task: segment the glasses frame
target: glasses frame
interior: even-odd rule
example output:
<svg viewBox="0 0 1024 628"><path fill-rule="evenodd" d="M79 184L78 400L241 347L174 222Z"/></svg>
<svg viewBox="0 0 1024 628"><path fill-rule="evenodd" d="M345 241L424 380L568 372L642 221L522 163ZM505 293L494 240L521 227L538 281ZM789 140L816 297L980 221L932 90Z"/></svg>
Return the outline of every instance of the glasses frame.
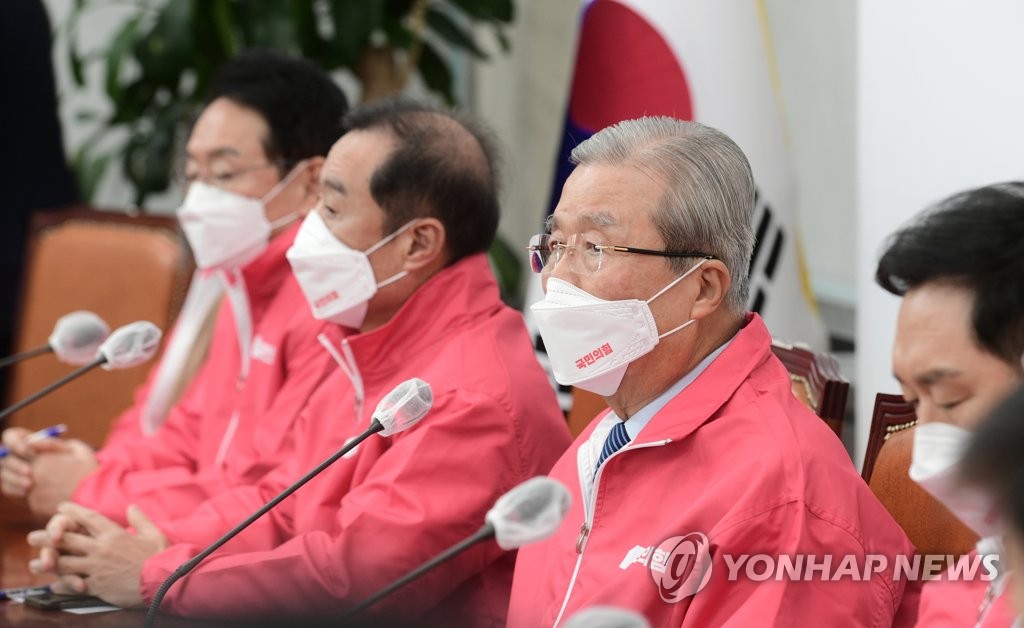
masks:
<svg viewBox="0 0 1024 628"><path fill-rule="evenodd" d="M652 256L683 258L701 258L709 260L717 259L716 255L693 251L663 251L620 245L602 245L594 244L593 247L600 252L611 251ZM526 248L529 253L531 270L540 275L548 265L539 258L544 249L544 240L551 238L550 234L535 234L531 239L537 238L541 239L541 244L529 244ZM571 241L579 239L580 234L572 234L566 243L557 245L562 249L568 249L577 247ZM549 257L554 253L549 244L546 249ZM601 268L600 264L596 270L591 272L597 273ZM538 270L537 263L541 264Z"/></svg>
<svg viewBox="0 0 1024 628"><path fill-rule="evenodd" d="M198 174L191 178L187 175L183 163L178 177L181 184L185 186L197 181L223 190L230 190L232 185L236 183L240 178L252 173L269 168L277 168L286 174L290 167L289 160L279 159L236 169L231 171L219 174L209 173L204 175Z"/></svg>

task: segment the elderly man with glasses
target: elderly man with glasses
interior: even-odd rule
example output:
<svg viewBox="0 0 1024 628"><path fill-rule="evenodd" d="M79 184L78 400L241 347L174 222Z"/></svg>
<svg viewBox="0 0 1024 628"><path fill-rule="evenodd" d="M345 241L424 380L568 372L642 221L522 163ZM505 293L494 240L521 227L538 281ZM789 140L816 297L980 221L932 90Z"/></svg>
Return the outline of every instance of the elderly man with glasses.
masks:
<svg viewBox="0 0 1024 628"><path fill-rule="evenodd" d="M117 419L100 452L77 440L29 443L27 430L12 428L3 433L4 444L16 454L3 459L0 474L4 495L26 498L36 516L51 516L64 499L87 505L119 523L145 528L141 511L157 519L185 515L207 498L238 484L252 484L287 455L292 422L314 388L334 370L334 363L316 340L324 325L311 317L285 257L303 217L317 202L319 172L328 149L342 133L341 120L348 108L344 94L326 73L308 62L258 50L229 61L215 77L187 141L183 172L188 191L178 215L199 267L160 363L136 395L136 402ZM204 360L187 386L192 362Z"/></svg>
<svg viewBox="0 0 1024 628"><path fill-rule="evenodd" d="M558 381L600 394L611 407L585 430L550 473L573 489L573 504L561 529L549 540L519 550L508 622L513 627L558 625L585 607L611 605L639 611L655 626L838 625L889 626L905 585L878 563L894 564L896 555L914 552L909 541L857 474L840 442L823 422L792 395L788 373L770 351L771 335L758 315L746 312L747 272L752 249L753 176L744 154L727 136L707 126L668 118L643 118L609 127L578 146L571 155L577 167L566 183L547 234L534 237L529 247L533 268L544 276L545 299L532 307ZM787 572L773 569L788 559L801 565ZM845 576L835 571L849 562Z"/></svg>

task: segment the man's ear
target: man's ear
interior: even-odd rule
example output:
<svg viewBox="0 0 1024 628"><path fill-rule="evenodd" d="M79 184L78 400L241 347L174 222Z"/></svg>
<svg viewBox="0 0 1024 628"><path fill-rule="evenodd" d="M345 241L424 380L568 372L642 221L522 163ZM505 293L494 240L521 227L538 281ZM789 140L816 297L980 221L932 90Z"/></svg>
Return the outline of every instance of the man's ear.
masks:
<svg viewBox="0 0 1024 628"><path fill-rule="evenodd" d="M317 201L319 197L319 182L321 170L325 161L324 156L314 156L306 160L307 163L303 173L299 175L303 197L312 200L308 205L313 206Z"/></svg>
<svg viewBox="0 0 1024 628"><path fill-rule="evenodd" d="M695 273L698 277L699 285L699 292L691 311L691 318L701 320L721 308L731 285L731 279L728 268L721 260L713 259L704 263Z"/></svg>
<svg viewBox="0 0 1024 628"><path fill-rule="evenodd" d="M447 262L446 233L444 226L438 219L431 217L426 217L418 219L401 237L405 251L404 269L411 272L435 266L439 268L444 266Z"/></svg>

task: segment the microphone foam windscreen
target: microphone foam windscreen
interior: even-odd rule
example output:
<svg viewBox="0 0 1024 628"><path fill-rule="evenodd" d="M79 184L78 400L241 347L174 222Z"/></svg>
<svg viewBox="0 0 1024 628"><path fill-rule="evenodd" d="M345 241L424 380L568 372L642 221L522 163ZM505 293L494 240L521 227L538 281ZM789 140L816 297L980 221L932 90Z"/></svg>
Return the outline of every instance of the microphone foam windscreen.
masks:
<svg viewBox="0 0 1024 628"><path fill-rule="evenodd" d="M389 436L409 428L419 422L431 408L433 401L432 391L429 383L417 378L413 378L400 384L380 401L373 414L373 418L377 419L385 428L379 433L383 436Z"/></svg>
<svg viewBox="0 0 1024 628"><path fill-rule="evenodd" d="M102 368L108 370L130 368L146 362L154 356L158 349L162 333L160 329L152 323L147 321L137 321L121 327L113 332L110 336L99 348L99 353L107 359Z"/></svg>
<svg viewBox="0 0 1024 628"><path fill-rule="evenodd" d="M644 616L634 611L610 606L594 606L582 610L574 614L563 624L563 628L650 628L650 624Z"/></svg>
<svg viewBox="0 0 1024 628"><path fill-rule="evenodd" d="M570 492L560 482L544 476L538 476L525 481L498 499L484 519L495 528L495 538L501 549L510 550L546 538L557 530L565 516L571 502Z"/></svg>
<svg viewBox="0 0 1024 628"><path fill-rule="evenodd" d="M106 340L110 333L109 327L105 321L93 312L85 311L74 311L59 318L48 340L48 344L60 361L70 364L80 366L90 362L94 359L101 344Z"/></svg>

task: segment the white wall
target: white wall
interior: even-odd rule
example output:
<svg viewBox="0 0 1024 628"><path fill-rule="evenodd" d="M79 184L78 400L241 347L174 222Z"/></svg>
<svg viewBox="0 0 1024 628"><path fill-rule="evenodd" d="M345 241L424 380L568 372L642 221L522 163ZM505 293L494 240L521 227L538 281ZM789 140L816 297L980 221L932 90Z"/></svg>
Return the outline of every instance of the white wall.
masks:
<svg viewBox="0 0 1024 628"><path fill-rule="evenodd" d="M575 56L580 0L517 0L517 20L509 33L513 54L506 56L494 55L491 62L475 65L470 107L496 132L503 148L503 213L501 231L513 245L526 244L529 235L538 232L547 207ZM497 51L496 44L488 48Z"/></svg>
<svg viewBox="0 0 1024 628"><path fill-rule="evenodd" d="M946 195L968 187L1024 176L1024 81L1020 81L1024 42L1019 32L1024 20L1024 4L1016 0L989 0L971 3L949 0L860 0L857 18L859 71L857 76L858 134L857 228L858 352L857 382L858 432L857 460L862 459L873 397L878 392L899 392L891 375L890 356L898 300L874 285L873 272L885 236L924 207Z"/></svg>

